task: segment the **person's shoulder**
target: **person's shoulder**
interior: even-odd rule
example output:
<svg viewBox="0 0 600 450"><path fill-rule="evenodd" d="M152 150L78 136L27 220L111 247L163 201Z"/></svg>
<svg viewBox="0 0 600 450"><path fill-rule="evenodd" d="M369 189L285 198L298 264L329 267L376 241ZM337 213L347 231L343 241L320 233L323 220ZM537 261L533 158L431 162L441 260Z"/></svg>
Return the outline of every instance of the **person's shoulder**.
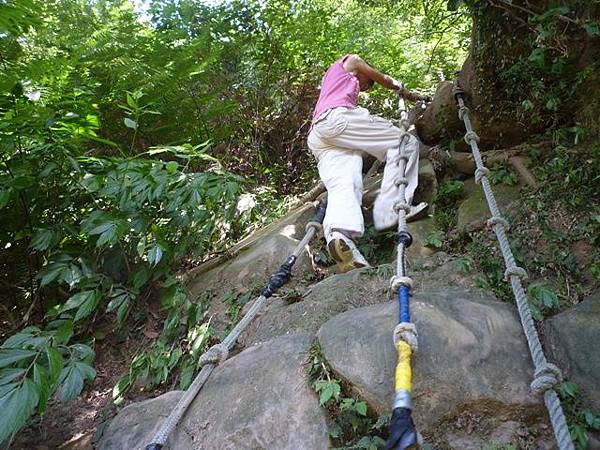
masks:
<svg viewBox="0 0 600 450"><path fill-rule="evenodd" d="M363 63L363 59L357 54L349 54L344 57L344 66L347 70L351 72L357 70L359 66Z"/></svg>

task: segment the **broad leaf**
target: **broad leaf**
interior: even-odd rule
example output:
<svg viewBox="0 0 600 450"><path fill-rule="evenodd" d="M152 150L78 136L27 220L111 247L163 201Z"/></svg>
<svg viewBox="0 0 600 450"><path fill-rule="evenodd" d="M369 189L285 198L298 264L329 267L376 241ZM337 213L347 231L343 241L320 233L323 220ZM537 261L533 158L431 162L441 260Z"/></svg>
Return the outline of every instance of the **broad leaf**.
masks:
<svg viewBox="0 0 600 450"><path fill-rule="evenodd" d="M22 427L35 410L39 400L39 394L32 380L26 378L23 383L19 385L15 384L11 390L3 393L0 397L0 409L3 413L0 416L0 442L3 442Z"/></svg>
<svg viewBox="0 0 600 450"><path fill-rule="evenodd" d="M11 348L12 349L0 348L0 368L6 367L14 363L23 361L34 357L38 353L30 350L17 349Z"/></svg>

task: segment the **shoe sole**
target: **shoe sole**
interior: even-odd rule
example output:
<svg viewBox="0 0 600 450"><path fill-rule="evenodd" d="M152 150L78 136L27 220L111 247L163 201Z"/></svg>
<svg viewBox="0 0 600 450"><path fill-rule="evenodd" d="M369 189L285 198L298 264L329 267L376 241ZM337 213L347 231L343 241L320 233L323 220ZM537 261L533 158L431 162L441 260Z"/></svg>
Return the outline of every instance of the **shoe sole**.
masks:
<svg viewBox="0 0 600 450"><path fill-rule="evenodd" d="M333 259L337 261L338 270L340 273L344 273L354 269L366 267L368 266L355 260L352 255L352 250L342 239L334 239L328 243L328 250Z"/></svg>

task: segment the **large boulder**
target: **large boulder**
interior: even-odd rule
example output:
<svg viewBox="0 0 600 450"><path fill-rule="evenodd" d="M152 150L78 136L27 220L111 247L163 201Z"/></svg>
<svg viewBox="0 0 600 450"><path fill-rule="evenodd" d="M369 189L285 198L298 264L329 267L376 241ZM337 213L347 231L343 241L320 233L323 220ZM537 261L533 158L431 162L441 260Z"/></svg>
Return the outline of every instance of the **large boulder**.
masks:
<svg viewBox="0 0 600 450"><path fill-rule="evenodd" d="M132 404L122 409L119 413L102 432L102 435L96 446L97 450L115 450L119 449L137 450L145 447L159 430L163 422L173 409L181 397L183 391L172 391L155 398Z"/></svg>
<svg viewBox="0 0 600 450"><path fill-rule="evenodd" d="M252 347L231 358L216 368L208 381L194 401L168 442L169 447L173 449L197 450L220 449L267 449L296 450L300 448L315 450L327 450L329 441L325 412L320 408L318 400L308 381L304 363L312 338L306 334L295 334L278 338L259 346ZM130 450L143 448L180 396L180 392L171 392L154 399L127 407L116 416L103 434L97 450Z"/></svg>
<svg viewBox="0 0 600 450"><path fill-rule="evenodd" d="M444 81L439 85L432 102L428 105L426 109L418 114L415 122L415 126L419 136L426 144L433 145L438 144L441 140L446 139L450 136L455 136L462 132L464 135L464 127L458 116L458 110L453 92L453 82Z"/></svg>
<svg viewBox="0 0 600 450"><path fill-rule="evenodd" d="M205 292L210 293L210 300L208 313L212 318L212 324L218 333L231 323L227 315L229 304L225 299L232 290L238 293L247 292L255 282L261 288L265 285L269 278L293 251L304 235L306 223L314 216L314 207L310 204L305 204L288 214L283 218L257 231L232 248L233 258L223 259L217 264L207 270L205 264L186 273L184 281L192 299L200 299ZM302 279L302 275L312 270L310 259L306 252L302 252L295 265L293 271L296 276L290 281L290 286Z"/></svg>
<svg viewBox="0 0 600 450"><path fill-rule="evenodd" d="M411 302L411 314L419 332L419 350L413 358L413 379L414 417L419 428L427 436L433 436L441 423L449 421L465 411L483 416L530 423L544 419L544 409L540 399L533 396L529 390L533 369L527 346L514 307L494 300L489 294L475 293L465 291L440 290L419 293ZM396 301L357 309L336 316L321 327L318 337L323 353L333 370L380 414L389 413L394 394L394 372L397 356L392 341L392 332L397 322L398 307Z"/></svg>
<svg viewBox="0 0 600 450"><path fill-rule="evenodd" d="M256 318L244 334L240 338L240 342L245 346L265 341L281 334L303 332L316 333L322 324L338 314L353 309L386 302L390 299L389 280L394 271L394 261L392 263L373 268L367 268L331 276L312 286L300 302L289 304L283 299L275 297L271 299L264 312ZM422 299L423 291L452 288L465 288L477 290L474 285L474 274L462 267L461 261L452 258L445 254L439 253L430 258L419 260L413 267L409 266L409 273L415 280L415 298Z"/></svg>
<svg viewBox="0 0 600 450"><path fill-rule="evenodd" d="M577 383L582 389L585 398L595 410L600 411L600 299L600 291L596 291L577 305L549 319L544 325L546 347L552 359L558 362L566 377Z"/></svg>

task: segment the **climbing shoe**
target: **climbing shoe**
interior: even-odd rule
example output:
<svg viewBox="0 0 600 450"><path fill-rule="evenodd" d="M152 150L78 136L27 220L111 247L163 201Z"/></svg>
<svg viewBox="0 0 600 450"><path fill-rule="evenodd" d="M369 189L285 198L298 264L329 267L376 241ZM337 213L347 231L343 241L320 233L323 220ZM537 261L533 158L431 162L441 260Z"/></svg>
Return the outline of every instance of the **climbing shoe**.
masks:
<svg viewBox="0 0 600 450"><path fill-rule="evenodd" d="M331 236L332 237L328 244L328 250L332 258L338 263L337 268L339 273L344 273L357 268L370 267L370 265L363 256L352 241L341 233L337 232L333 232Z"/></svg>
<svg viewBox="0 0 600 450"><path fill-rule="evenodd" d="M415 221L425 217L428 208L428 204L426 202L422 202L417 205L410 206L410 212L406 216L406 221L409 222Z"/></svg>

